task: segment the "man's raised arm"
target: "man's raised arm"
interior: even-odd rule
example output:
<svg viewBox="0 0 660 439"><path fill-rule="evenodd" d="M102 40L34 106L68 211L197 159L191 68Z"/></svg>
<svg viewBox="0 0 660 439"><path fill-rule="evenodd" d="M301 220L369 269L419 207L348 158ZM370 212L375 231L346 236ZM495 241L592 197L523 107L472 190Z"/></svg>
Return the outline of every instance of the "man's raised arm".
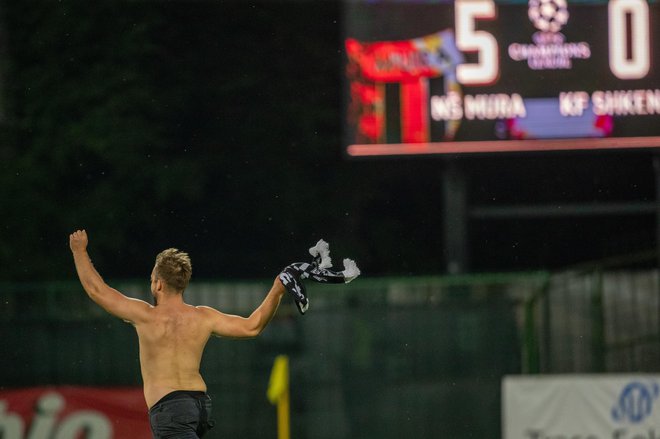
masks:
<svg viewBox="0 0 660 439"><path fill-rule="evenodd" d="M270 290L260 305L247 318L223 313L207 306L197 306L211 316L212 330L213 335L233 338L250 338L258 336L272 319L278 309L282 296L285 294L286 290L279 278L276 278Z"/></svg>
<svg viewBox="0 0 660 439"><path fill-rule="evenodd" d="M70 245L77 273L84 289L90 298L108 312L124 320L134 323L138 323L146 318L147 312L152 306L143 301L126 297L118 291L108 286L94 267L87 252L88 238L85 230L78 230L70 235Z"/></svg>

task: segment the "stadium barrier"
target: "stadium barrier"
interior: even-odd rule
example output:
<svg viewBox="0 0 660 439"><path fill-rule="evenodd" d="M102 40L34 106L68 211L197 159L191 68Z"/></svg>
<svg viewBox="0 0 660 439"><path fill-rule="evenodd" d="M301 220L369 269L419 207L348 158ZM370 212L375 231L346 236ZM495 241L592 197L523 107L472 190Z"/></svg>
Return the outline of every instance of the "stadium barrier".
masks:
<svg viewBox="0 0 660 439"><path fill-rule="evenodd" d="M287 296L267 330L255 340L210 340L201 368L214 402L214 418L219 422L209 437L263 438L267 431L275 437L276 415L265 395L274 358L282 353L290 358L292 438L438 438L498 437L500 433L501 378L507 375L560 372L637 371L658 363L653 342L658 336L658 270L601 268L552 274L546 272L427 277L362 278L348 285L309 285L310 310L301 317ZM0 389L46 385L109 386L140 386L137 338L132 327L106 314L88 299L77 282L24 284L0 283L0 296L4 311L0 316L0 372ZM248 314L262 299L271 282L252 281L227 283L194 281L185 293L188 303L210 305L229 313ZM130 296L150 300L147 282L113 281L112 285Z"/></svg>
<svg viewBox="0 0 660 439"><path fill-rule="evenodd" d="M529 344L535 348L529 370L540 373L599 373L622 372L657 372L660 361L660 280L656 266L657 252L645 252L623 258L618 258L583 265L551 275L547 287L529 301L527 337L534 341Z"/></svg>

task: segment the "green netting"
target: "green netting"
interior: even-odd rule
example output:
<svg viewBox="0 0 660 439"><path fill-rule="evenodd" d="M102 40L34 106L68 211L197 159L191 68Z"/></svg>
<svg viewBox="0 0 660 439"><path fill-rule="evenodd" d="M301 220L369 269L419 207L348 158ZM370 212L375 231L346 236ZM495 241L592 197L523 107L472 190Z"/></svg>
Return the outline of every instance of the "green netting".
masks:
<svg viewBox="0 0 660 439"><path fill-rule="evenodd" d="M635 301L657 310L657 274L635 275L610 274L593 283L567 273L552 276L542 273L414 278L360 279L346 286L309 285L311 305L307 315L301 317L287 298L269 328L257 339L244 341L211 339L203 360L202 371L214 401L217 426L210 437L275 438L275 409L268 402L265 395L272 362L278 353L290 356L293 438L450 438L500 437L500 382L503 375L531 372L565 372L580 365L582 371L596 366L592 359L600 359L605 371L615 363L619 370L636 366L616 363L620 343L657 335L657 312L644 313L644 330L624 337L625 325L607 310L622 309ZM133 327L107 315L88 299L77 283L0 284L3 312L0 316L0 385L10 387L50 384L110 385L140 385L137 338ZM263 298L269 282L241 282L235 283L195 282L185 294L189 303L211 305L225 311L245 315ZM109 282L129 295L148 299L148 286L143 282ZM632 307L627 321L640 320ZM600 330L602 352L594 349ZM638 352L639 359L648 358L647 350Z"/></svg>

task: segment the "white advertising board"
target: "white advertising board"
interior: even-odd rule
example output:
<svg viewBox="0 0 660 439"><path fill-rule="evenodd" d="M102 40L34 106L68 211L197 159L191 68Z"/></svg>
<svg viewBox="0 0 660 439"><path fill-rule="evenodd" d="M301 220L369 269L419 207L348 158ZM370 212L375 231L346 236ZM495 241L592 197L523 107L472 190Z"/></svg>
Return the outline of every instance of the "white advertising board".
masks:
<svg viewBox="0 0 660 439"><path fill-rule="evenodd" d="M645 375L592 375L506 376L502 383L502 439L660 439L660 375Z"/></svg>

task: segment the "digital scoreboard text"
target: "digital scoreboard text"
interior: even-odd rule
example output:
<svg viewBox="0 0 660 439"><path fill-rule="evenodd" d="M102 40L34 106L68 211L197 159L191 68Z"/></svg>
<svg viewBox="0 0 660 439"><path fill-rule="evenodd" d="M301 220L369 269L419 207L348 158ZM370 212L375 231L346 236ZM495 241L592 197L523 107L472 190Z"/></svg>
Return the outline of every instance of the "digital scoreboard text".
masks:
<svg viewBox="0 0 660 439"><path fill-rule="evenodd" d="M349 156L362 156L517 151L660 147L660 34L656 30L660 24L660 4L643 0L576 1L558 0L534 0L515 2L500 2L492 0L457 0L453 2L353 1L345 4L346 20L345 48L346 56L346 143Z"/></svg>

